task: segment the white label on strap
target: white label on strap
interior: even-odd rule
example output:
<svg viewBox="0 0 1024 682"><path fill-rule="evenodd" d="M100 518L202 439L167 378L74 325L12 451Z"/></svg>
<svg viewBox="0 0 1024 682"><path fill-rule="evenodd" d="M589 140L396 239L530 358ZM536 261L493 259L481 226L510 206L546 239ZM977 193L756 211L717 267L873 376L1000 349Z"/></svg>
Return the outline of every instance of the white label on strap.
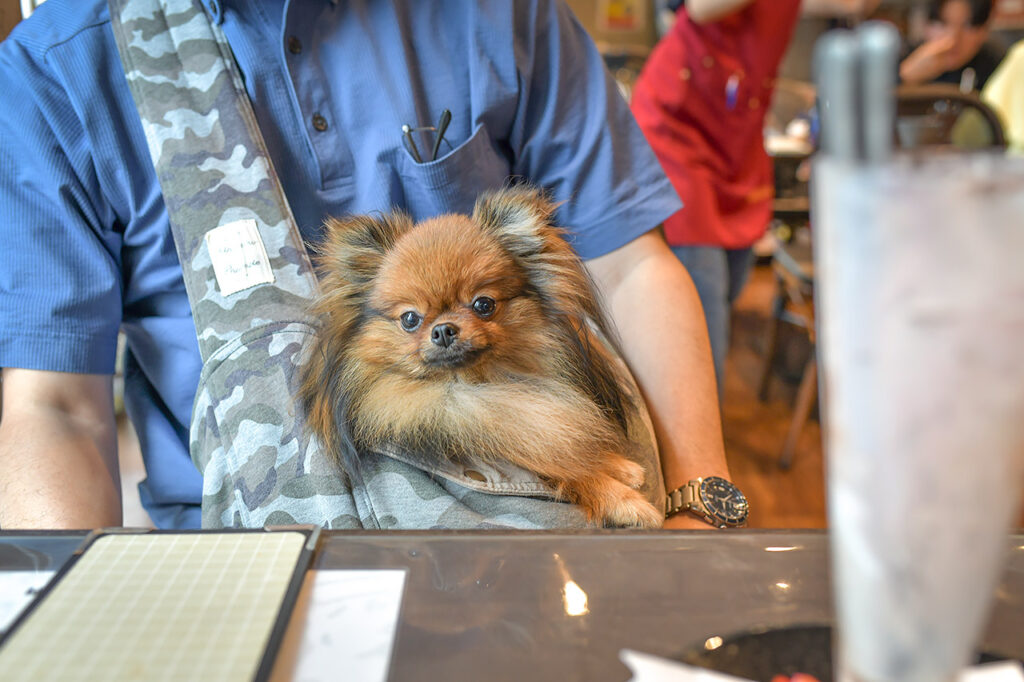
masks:
<svg viewBox="0 0 1024 682"><path fill-rule="evenodd" d="M206 233L205 238L218 286L222 295L227 296L260 284L274 282L274 276L267 253L256 223L254 219L243 219L219 226Z"/></svg>

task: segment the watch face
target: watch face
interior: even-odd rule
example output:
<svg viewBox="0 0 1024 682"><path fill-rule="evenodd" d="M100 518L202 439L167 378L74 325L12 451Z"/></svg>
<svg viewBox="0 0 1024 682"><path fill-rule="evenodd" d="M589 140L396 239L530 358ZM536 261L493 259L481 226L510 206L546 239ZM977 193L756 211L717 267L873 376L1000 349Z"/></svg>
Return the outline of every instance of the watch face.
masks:
<svg viewBox="0 0 1024 682"><path fill-rule="evenodd" d="M739 525L746 520L748 513L748 502L742 492L730 482L717 476L712 476L702 480L699 491L702 502L709 514L718 521L727 525Z"/></svg>

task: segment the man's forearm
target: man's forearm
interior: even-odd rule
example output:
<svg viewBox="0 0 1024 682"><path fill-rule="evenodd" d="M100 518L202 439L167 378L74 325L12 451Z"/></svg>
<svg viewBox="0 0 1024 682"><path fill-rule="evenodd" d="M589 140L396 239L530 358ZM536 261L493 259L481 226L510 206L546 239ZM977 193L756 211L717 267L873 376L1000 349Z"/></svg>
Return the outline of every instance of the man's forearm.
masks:
<svg viewBox="0 0 1024 682"><path fill-rule="evenodd" d="M725 456L716 386L705 322L696 291L687 273L657 233L651 232L635 241L635 255L619 264L603 263L612 253L588 264L601 286L607 309L620 334L625 358L644 394L658 438L666 487L670 490L696 477L714 475L729 477Z"/></svg>
<svg viewBox="0 0 1024 682"><path fill-rule="evenodd" d="M112 415L71 415L55 407L27 404L5 385L5 396L0 424L0 528L74 529L121 525L122 517L119 474L116 451L116 428Z"/></svg>
<svg viewBox="0 0 1024 682"><path fill-rule="evenodd" d="M899 64L899 75L902 82L909 84L917 84L931 81L948 70L953 70L957 66L951 61L952 40L947 37L928 41L917 48Z"/></svg>
<svg viewBox="0 0 1024 682"><path fill-rule="evenodd" d="M755 0L689 0L685 3L687 13L691 20L700 24L713 22L724 18L738 11L751 4Z"/></svg>
<svg viewBox="0 0 1024 682"><path fill-rule="evenodd" d="M824 17L865 17L873 12L880 5L879 0L802 0L802 10L805 15Z"/></svg>

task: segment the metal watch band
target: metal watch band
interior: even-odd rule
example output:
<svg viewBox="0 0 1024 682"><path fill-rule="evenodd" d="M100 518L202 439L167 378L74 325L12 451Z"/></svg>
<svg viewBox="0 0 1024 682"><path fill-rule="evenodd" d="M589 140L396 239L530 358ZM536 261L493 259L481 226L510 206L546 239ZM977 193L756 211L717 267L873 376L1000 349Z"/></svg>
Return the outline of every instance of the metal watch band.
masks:
<svg viewBox="0 0 1024 682"><path fill-rule="evenodd" d="M666 499L665 512L666 517L688 509L690 505L696 501L696 488L695 483L699 484L699 479L696 481L691 481L667 493Z"/></svg>

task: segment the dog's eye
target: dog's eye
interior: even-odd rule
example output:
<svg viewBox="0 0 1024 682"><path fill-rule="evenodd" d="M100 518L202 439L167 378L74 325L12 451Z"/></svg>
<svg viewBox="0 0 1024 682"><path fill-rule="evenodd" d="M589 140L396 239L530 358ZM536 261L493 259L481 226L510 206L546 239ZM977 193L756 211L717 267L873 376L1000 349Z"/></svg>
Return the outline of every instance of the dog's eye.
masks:
<svg viewBox="0 0 1024 682"><path fill-rule="evenodd" d="M402 328L409 332L415 331L421 325L422 317L414 311L406 311L399 317Z"/></svg>
<svg viewBox="0 0 1024 682"><path fill-rule="evenodd" d="M472 306L475 313L481 317L489 317L495 312L496 304L492 298L485 296L480 296L473 301Z"/></svg>

